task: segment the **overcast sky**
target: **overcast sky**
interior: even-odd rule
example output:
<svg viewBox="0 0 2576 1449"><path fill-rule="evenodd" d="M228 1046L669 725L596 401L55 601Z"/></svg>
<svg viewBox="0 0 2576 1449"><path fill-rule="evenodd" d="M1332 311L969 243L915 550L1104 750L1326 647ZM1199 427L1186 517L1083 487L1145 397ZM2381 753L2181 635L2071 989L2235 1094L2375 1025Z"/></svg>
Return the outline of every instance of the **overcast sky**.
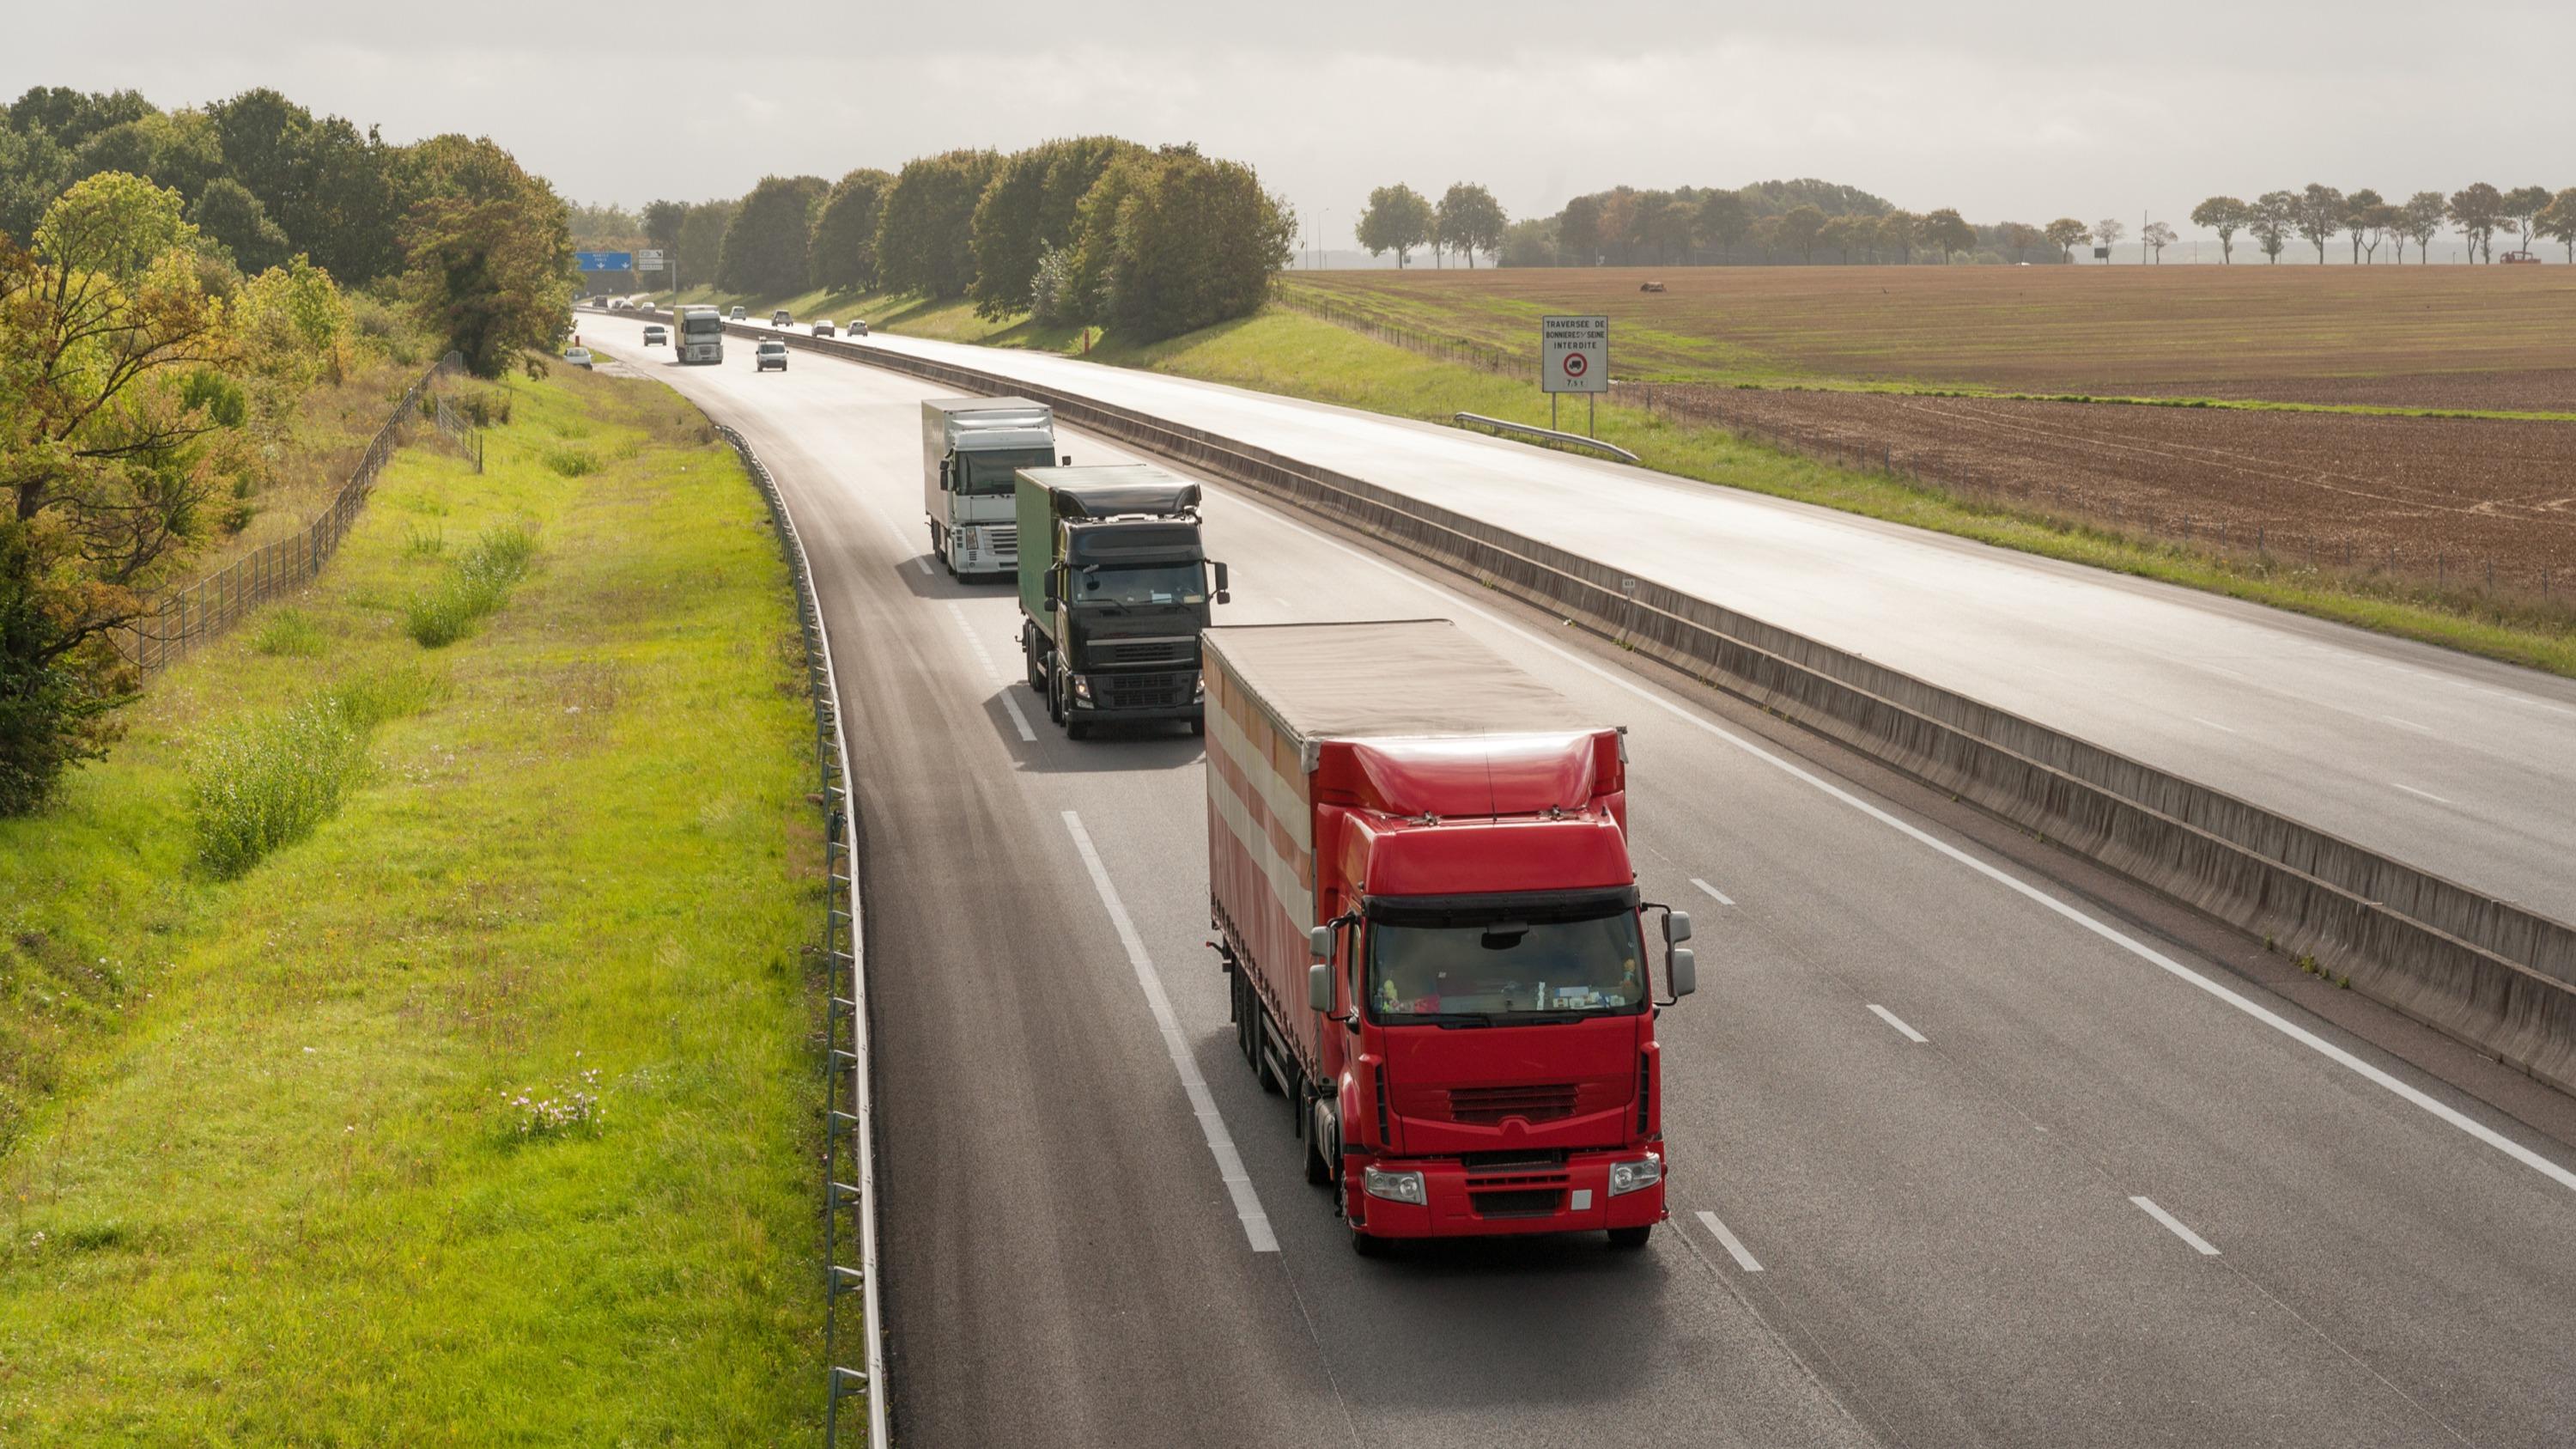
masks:
<svg viewBox="0 0 2576 1449"><path fill-rule="evenodd" d="M1953 205L1975 220L2154 215L2179 226L2200 197L2320 182L2396 195L2469 183L2576 185L2563 114L2576 3L2287 3L2277 0L2082 5L2011 0L1841 0L1829 5L1555 4L1497 0L1452 5L1071 3L709 3L376 5L289 0L123 0L20 11L0 56L0 94L39 84L138 89L166 108L265 84L406 141L448 130L490 135L577 200L738 195L765 172L837 175L956 145L1015 147L1050 136L1107 131L1149 143L1184 139L1248 163L1341 246L1368 187L1400 179L1432 195L1458 179L1486 182L1514 216L1550 212L1579 191L1816 176L1859 186L1914 210Z"/></svg>

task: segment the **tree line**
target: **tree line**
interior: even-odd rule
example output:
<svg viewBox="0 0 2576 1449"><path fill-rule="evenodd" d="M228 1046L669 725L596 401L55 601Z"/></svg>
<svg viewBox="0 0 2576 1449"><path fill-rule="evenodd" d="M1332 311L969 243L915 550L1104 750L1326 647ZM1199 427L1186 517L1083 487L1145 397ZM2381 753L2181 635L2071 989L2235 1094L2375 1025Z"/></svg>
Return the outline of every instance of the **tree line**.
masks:
<svg viewBox="0 0 2576 1449"><path fill-rule="evenodd" d="M807 290L908 292L974 302L979 315L996 319L1024 312L1047 325L1100 325L1138 342L1157 339L1250 313L1266 297L1270 278L1286 261L1296 221L1284 201L1263 191L1251 166L1201 154L1193 144L1149 148L1114 136L1053 140L1021 151L959 150L914 159L894 172L862 167L831 183L814 176L765 177L742 198L695 203L656 199L632 220L643 239L702 267L712 257L716 286L740 295L780 298Z"/></svg>
<svg viewBox="0 0 2576 1449"><path fill-rule="evenodd" d="M2368 187L2348 193L2320 184L2265 193L2250 202L2227 196L2210 196L2193 209L2190 220L2220 236L2223 262L2230 262L2239 231L2273 264L2295 239L2311 244L2321 265L2336 241L2348 243L2352 263L2376 262L2378 249L2387 245L2393 262L2403 263L2407 243L2414 243L2419 264L2427 262L2433 241L2447 225L2462 236L2467 260L2494 262L2493 242L2500 233L2515 236L2520 243L2510 255L2530 255L2535 237L2564 244L2569 262L2576 262L2576 187L2553 192L2538 185L2505 190L2481 181L2454 192L2418 191L2400 203Z"/></svg>
<svg viewBox="0 0 2576 1449"><path fill-rule="evenodd" d="M207 542L245 526L281 460L294 450L299 403L319 385L339 382L359 347L394 351L419 328L488 375L554 343L568 313L572 260L563 204L493 143L452 135L396 147L338 117L318 117L269 90L165 114L132 92L99 95L44 87L0 111L0 814L38 807L74 764L103 754L140 683L116 635L150 616Z"/></svg>
<svg viewBox="0 0 2576 1449"><path fill-rule="evenodd" d="M1577 197L1551 216L1508 220L1484 186L1453 184L1437 205L1402 183L1374 189L1353 230L1371 256L1393 255L1400 269L1426 246L1437 263L1454 253L1472 267L1478 254L1507 267L1756 263L2073 262L2079 246L2113 247L2131 234L2123 220L1974 223L1953 207L1913 213L1857 188L1810 178L1757 182L1741 188L1611 189ZM2562 242L2576 263L2576 192L2529 187L2507 191L2479 182L2447 196L2428 190L2397 204L2366 188L2349 194L2322 185L2265 194L2251 203L2213 196L2192 211L2190 221L2219 235L2225 261L2242 232L2274 261L2294 238L2312 242L2323 261L2329 241L2347 239L2355 262L2373 260L2384 245L2398 261L2411 240L2421 261L2445 224L2460 231L2472 257L2492 260L2497 235L2517 236L2526 254L2536 236ZM2136 235L2144 255L2156 261L2179 237L2170 223L2148 220Z"/></svg>

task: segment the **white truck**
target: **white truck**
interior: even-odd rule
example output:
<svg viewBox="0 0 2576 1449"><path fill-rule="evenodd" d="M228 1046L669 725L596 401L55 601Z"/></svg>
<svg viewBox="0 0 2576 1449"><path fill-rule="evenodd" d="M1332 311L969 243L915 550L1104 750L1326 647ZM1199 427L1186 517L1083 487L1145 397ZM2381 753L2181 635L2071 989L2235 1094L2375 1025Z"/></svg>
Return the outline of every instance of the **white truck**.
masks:
<svg viewBox="0 0 2576 1449"><path fill-rule="evenodd" d="M678 306L673 313L672 340L677 359L681 364L720 364L723 359L724 324L722 316L714 306L698 304Z"/></svg>
<svg viewBox="0 0 2576 1449"><path fill-rule="evenodd" d="M1071 461L1056 454L1051 408L1025 398L953 398L927 399L923 404L925 499L933 550L951 575L992 574L1017 575L1017 532L1014 474L1021 469L1042 469Z"/></svg>

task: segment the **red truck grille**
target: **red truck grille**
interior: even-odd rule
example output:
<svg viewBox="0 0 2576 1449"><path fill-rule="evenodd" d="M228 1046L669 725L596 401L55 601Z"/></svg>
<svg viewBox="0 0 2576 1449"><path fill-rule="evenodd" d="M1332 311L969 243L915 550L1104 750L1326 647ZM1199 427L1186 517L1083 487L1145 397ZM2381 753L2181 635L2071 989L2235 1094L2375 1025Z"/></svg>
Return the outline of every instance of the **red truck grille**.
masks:
<svg viewBox="0 0 2576 1449"><path fill-rule="evenodd" d="M1471 1208L1482 1218L1522 1218L1551 1216L1560 1209L1563 1194L1561 1189L1551 1187L1487 1192L1469 1191Z"/></svg>
<svg viewBox="0 0 2576 1449"><path fill-rule="evenodd" d="M1462 1123L1493 1124L1515 1115L1535 1124L1571 1116L1577 1108L1578 1088L1573 1083L1477 1088L1452 1088L1448 1093L1451 1119Z"/></svg>

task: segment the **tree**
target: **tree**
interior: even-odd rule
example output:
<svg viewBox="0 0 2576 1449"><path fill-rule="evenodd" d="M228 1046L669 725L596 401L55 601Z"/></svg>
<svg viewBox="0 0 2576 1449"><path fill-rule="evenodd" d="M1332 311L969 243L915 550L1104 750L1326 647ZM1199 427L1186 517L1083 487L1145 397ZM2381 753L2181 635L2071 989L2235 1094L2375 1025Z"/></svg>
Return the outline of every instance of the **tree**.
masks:
<svg viewBox="0 0 2576 1449"><path fill-rule="evenodd" d="M2481 256L2492 262L2492 236L2505 222L2504 197L2494 186L2480 181L2453 194L2446 203L2446 216L2467 241L2470 260L2475 261Z"/></svg>
<svg viewBox="0 0 2576 1449"><path fill-rule="evenodd" d="M1295 234L1295 216L1282 202L1262 191L1255 171L1240 163L1204 157L1192 146L1175 146L1118 160L1101 180L1124 170L1113 221L1095 209L1087 220L1112 226L1104 320L1129 341L1153 341L1252 313L1267 297L1272 277L1289 259Z"/></svg>
<svg viewBox="0 0 2576 1449"><path fill-rule="evenodd" d="M153 613L155 597L215 524L217 504L253 479L257 457L239 436L245 416L241 391L223 375L240 362L220 304L200 282L197 232L184 219L178 194L125 173L103 173L75 183L39 218L29 250L0 238L0 813L23 813L41 804L70 766L100 756L117 734L112 712L133 697L138 680L113 641L116 633Z"/></svg>
<svg viewBox="0 0 2576 1449"><path fill-rule="evenodd" d="M401 237L408 264L403 287L417 310L477 376L496 377L517 361L535 371L541 365L526 352L551 349L562 332L572 298L573 254L565 205L548 183L521 170L511 156L489 141L451 135L433 138L414 149L428 193L412 207Z"/></svg>
<svg viewBox="0 0 2576 1449"><path fill-rule="evenodd" d="M2259 196L2250 208L2247 228L2270 263L2275 265L2295 227L2300 205L2300 196L2287 191L2272 191Z"/></svg>
<svg viewBox="0 0 2576 1449"><path fill-rule="evenodd" d="M2537 216L2552 203L2552 195L2546 187L2526 186L2504 193L2499 208L2502 216L2513 222L2521 239L2520 250L2529 252Z"/></svg>
<svg viewBox="0 0 2576 1449"><path fill-rule="evenodd" d="M1771 264L1783 249L1782 218L1776 214L1754 218L1747 226L1745 240L1764 264Z"/></svg>
<svg viewBox="0 0 2576 1449"><path fill-rule="evenodd" d="M1640 219L1643 239L1659 261L1688 262L1691 250L1697 213L1696 203L1673 197L1657 204Z"/></svg>
<svg viewBox="0 0 2576 1449"><path fill-rule="evenodd" d="M2535 228L2538 235L2561 242L2566 247L2569 264L2576 264L2576 187L2559 191L2535 219Z"/></svg>
<svg viewBox="0 0 2576 1449"><path fill-rule="evenodd" d="M1574 197L1559 214L1559 255L1568 264L1580 266L1598 265L1602 248L1600 229L1602 204L1600 196Z"/></svg>
<svg viewBox="0 0 2576 1449"><path fill-rule="evenodd" d="M416 165L419 148L408 158L340 116L319 117L273 90L260 87L206 107L227 170L253 194L296 247L339 277L366 281L395 271L401 262L396 233L406 208L425 194ZM407 191L396 173L409 169L412 186Z"/></svg>
<svg viewBox="0 0 2576 1449"><path fill-rule="evenodd" d="M997 320L1027 306L1039 256L1045 247L1070 244L1080 199L1118 157L1142 149L1115 137L1097 136L1049 142L1000 160L975 209L971 234L976 274L967 294L977 302L977 315Z"/></svg>
<svg viewBox="0 0 2576 1449"><path fill-rule="evenodd" d="M0 237L29 238L49 202L58 194L72 158L41 130L24 133L0 128Z"/></svg>
<svg viewBox="0 0 2576 1449"><path fill-rule="evenodd" d="M1630 187L1621 186L1614 189L1603 199L1596 228L1599 244L1603 253L1613 264L1625 264L1633 259L1630 254L1636 241L1640 199L1639 194Z"/></svg>
<svg viewBox="0 0 2576 1449"><path fill-rule="evenodd" d="M2384 198L2373 189L2364 187L2345 196L2339 223L2348 233L2351 246L2351 260L2356 264L2361 264L2366 237L2371 237L2370 248L2375 252L2376 240L2372 235L2378 214L2385 209Z"/></svg>
<svg viewBox="0 0 2576 1449"><path fill-rule="evenodd" d="M2232 197L2220 195L2207 198L2192 210L2189 219L2194 225L2216 232L2222 242L2222 264L2232 263L2232 238L2249 223L2251 210L2245 202Z"/></svg>
<svg viewBox="0 0 2576 1449"><path fill-rule="evenodd" d="M1508 224L1505 212L1485 186L1460 181L1448 188L1435 210L1433 229L1445 243L1464 253L1470 269L1474 268L1476 252L1482 251L1498 257ZM1690 218L1683 220L1683 245L1687 248Z"/></svg>
<svg viewBox="0 0 2576 1449"><path fill-rule="evenodd" d="M2125 224L2116 218L2105 218L2094 224L2090 234L2097 244L2106 251L2114 247L2125 234Z"/></svg>
<svg viewBox="0 0 2576 1449"><path fill-rule="evenodd" d="M1811 204L1802 204L1782 214L1778 220L1779 241L1786 248L1797 252L1802 263L1812 261L1812 254L1825 220L1822 210Z"/></svg>
<svg viewBox="0 0 2576 1449"><path fill-rule="evenodd" d="M1851 250L1857 245L1864 248L1875 239L1876 229L1874 223L1846 216L1827 217L1817 233L1817 245L1835 253L1838 261L1849 263Z"/></svg>
<svg viewBox="0 0 2576 1449"><path fill-rule="evenodd" d="M2155 262L2160 264L2162 250L2176 241L2176 232L2170 225L2161 221L2155 221L2148 224L2142 233L2142 242L2153 255Z"/></svg>
<svg viewBox="0 0 2576 1449"><path fill-rule="evenodd" d="M723 238L740 203L734 200L717 200L690 205L680 228L679 243L680 280L685 283L694 276L702 285L713 276L721 257Z"/></svg>
<svg viewBox="0 0 2576 1449"><path fill-rule="evenodd" d="M2042 230L2025 223L2015 222L2005 222L1999 229L2002 241L2010 251L2016 263L2023 261L2030 249L2039 245L2046 239Z"/></svg>
<svg viewBox="0 0 2576 1449"><path fill-rule="evenodd" d="M2345 197L2341 190L2310 182L2298 196L2292 211L2292 224L2299 235L2315 247L2319 264L2325 262L2325 244L2342 224L2347 205Z"/></svg>
<svg viewBox="0 0 2576 1449"><path fill-rule="evenodd" d="M1517 220L1507 225L1497 259L1497 265L1507 267L1540 267L1557 265L1559 261L1559 217L1542 217Z"/></svg>
<svg viewBox="0 0 2576 1449"><path fill-rule="evenodd" d="M1945 262L1954 256L1974 251L1978 235L1955 208L1941 208L1926 214L1923 220L1923 240L1942 254Z"/></svg>
<svg viewBox="0 0 2576 1449"><path fill-rule="evenodd" d="M2048 224L2043 232L2045 240L2059 248L2063 260L2072 262L2072 248L2090 238L2091 230L2084 222L2071 218L2059 218Z"/></svg>
<svg viewBox="0 0 2576 1449"><path fill-rule="evenodd" d="M653 248L668 252L678 249L682 229L689 211L687 203L666 199L658 199L647 204L638 220L645 238Z"/></svg>
<svg viewBox="0 0 2576 1449"><path fill-rule="evenodd" d="M1398 184L1375 188L1355 227L1356 240L1374 257L1392 250L1397 255L1399 270L1408 264L1410 250L1429 241L1434 217L1431 205L1408 185Z"/></svg>
<svg viewBox="0 0 2576 1449"><path fill-rule="evenodd" d="M2434 191L2422 191L2412 195L2400 210L2399 230L2418 245L2419 264L2429 263L2429 246L2446 219L2447 207L2443 195Z"/></svg>
<svg viewBox="0 0 2576 1449"><path fill-rule="evenodd" d="M219 177L208 183L191 208L188 218L210 241L222 247L243 273L256 273L284 262L291 248L285 233L267 216L259 200L231 177Z"/></svg>
<svg viewBox="0 0 2576 1449"><path fill-rule="evenodd" d="M885 194L880 213L876 247L881 285L894 290L922 292L937 298L965 297L973 279L972 239L974 211L998 161L994 152L962 149L906 162Z"/></svg>
<svg viewBox="0 0 2576 1449"><path fill-rule="evenodd" d="M810 278L817 285L834 291L873 288L878 280L876 237L884 195L894 179L891 173L863 167L845 174L831 189L815 217L808 246Z"/></svg>
<svg viewBox="0 0 2576 1449"><path fill-rule="evenodd" d="M766 298L793 295L809 286L808 247L814 212L829 191L829 184L816 176L765 177L746 195L726 230L717 271L718 283L728 292Z"/></svg>
<svg viewBox="0 0 2576 1449"><path fill-rule="evenodd" d="M1723 258L1743 241L1751 216L1741 196L1733 191L1711 190L1700 198L1693 234L1700 241L1715 247Z"/></svg>

